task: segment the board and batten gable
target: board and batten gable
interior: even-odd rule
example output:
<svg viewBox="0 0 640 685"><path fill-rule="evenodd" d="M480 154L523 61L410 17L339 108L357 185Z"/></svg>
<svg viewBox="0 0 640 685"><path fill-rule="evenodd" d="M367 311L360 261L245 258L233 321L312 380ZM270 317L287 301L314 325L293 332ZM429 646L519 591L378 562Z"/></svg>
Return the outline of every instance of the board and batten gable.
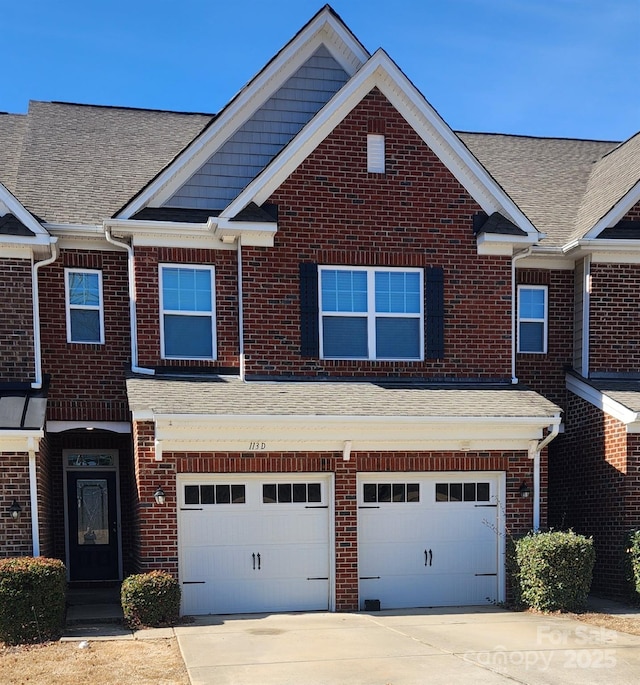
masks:
<svg viewBox="0 0 640 685"><path fill-rule="evenodd" d="M239 193L296 135L348 80L348 75L324 46L320 46L312 56L284 83L282 87L257 110L164 205L168 207L221 210L229 204Z"/></svg>

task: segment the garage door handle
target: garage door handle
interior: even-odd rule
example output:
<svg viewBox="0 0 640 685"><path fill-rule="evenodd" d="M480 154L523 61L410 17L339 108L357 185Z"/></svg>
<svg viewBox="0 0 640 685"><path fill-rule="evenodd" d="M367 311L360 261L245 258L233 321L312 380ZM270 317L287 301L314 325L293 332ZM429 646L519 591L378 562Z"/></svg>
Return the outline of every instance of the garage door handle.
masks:
<svg viewBox="0 0 640 685"><path fill-rule="evenodd" d="M258 566L258 570L262 569L261 568L261 557L260 553L257 554Z"/></svg>
<svg viewBox="0 0 640 685"><path fill-rule="evenodd" d="M430 548L428 552L425 548L424 552L425 558L425 567L427 566L431 566L432 564L432 560L433 556L432 551Z"/></svg>
<svg viewBox="0 0 640 685"><path fill-rule="evenodd" d="M252 554L253 566L253 570L255 570L256 566L255 561L256 563L256 557L255 553Z"/></svg>

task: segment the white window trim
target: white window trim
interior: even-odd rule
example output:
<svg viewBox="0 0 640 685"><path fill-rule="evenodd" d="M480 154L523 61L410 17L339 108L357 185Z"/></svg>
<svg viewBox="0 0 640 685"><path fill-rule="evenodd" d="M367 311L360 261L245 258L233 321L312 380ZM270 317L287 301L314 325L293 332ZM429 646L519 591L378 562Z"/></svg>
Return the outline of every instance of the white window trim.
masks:
<svg viewBox="0 0 640 685"><path fill-rule="evenodd" d="M216 306L215 281L215 267L212 265L200 265L177 263L161 263L158 265L159 271L158 281L159 285L159 313L160 333L161 359L172 360L209 361L217 360ZM190 312L189 311L164 310L163 281L163 268L188 269L210 271L211 275L211 312L196 311ZM210 315L211 319L212 337L212 355L203 357L169 356L165 354L164 314L171 314L181 316L201 316Z"/></svg>
<svg viewBox="0 0 640 685"><path fill-rule="evenodd" d="M518 286L518 299L517 303L518 311L517 342L517 352L523 354L547 354L548 346L548 286L544 285L532 285L522 284ZM522 317L520 312L521 310L521 294L522 290L540 290L544 292L544 315L543 319ZM520 346L521 340L520 331L521 327L521 323L543 323L543 349L534 351L526 350L521 350Z"/></svg>
<svg viewBox="0 0 640 685"><path fill-rule="evenodd" d="M81 344L105 344L104 312L104 303L103 292L102 271L96 269L74 268L64 268L65 297L67 340L68 343ZM70 301L69 280L69 275L73 273L88 274L97 274L98 278L99 301L99 305L72 305ZM99 311L99 340L75 340L72 338L71 315L72 310Z"/></svg>
<svg viewBox="0 0 640 685"><path fill-rule="evenodd" d="M383 134L367 134L367 171L370 173L374 173L385 174L385 158L386 154L385 137Z"/></svg>
<svg viewBox="0 0 640 685"><path fill-rule="evenodd" d="M423 268L405 267L370 267L352 266L320 265L318 269L318 298L320 358L331 360L354 361L362 360L373 361L385 361L418 362L424 360L424 272ZM322 308L322 272L335 270L346 271L361 271L367 273L367 312L337 312L329 311L325 312ZM375 272L391 272L418 273L420 281L420 313L404 313L384 312L376 313L375 308ZM324 355L323 316L350 317L361 317L367 319L367 337L369 344L369 357L329 357ZM384 358L376 356L376 331L375 324L377 316L388 318L419 318L419 344L420 356L415 358Z"/></svg>

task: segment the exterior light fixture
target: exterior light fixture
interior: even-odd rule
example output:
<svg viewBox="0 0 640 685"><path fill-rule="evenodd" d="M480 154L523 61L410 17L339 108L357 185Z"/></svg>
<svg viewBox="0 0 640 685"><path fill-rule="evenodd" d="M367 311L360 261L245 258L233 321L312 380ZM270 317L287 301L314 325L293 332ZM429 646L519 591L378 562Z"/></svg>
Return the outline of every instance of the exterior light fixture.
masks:
<svg viewBox="0 0 640 685"><path fill-rule="evenodd" d="M10 514L13 519L16 520L18 519L22 511L22 509L18 502L14 499L12 504L9 509Z"/></svg>
<svg viewBox="0 0 640 685"><path fill-rule="evenodd" d="M526 482L523 480L519 488L519 493L522 498L528 498L530 495L530 489Z"/></svg>
<svg viewBox="0 0 640 685"><path fill-rule="evenodd" d="M161 487L162 486L158 486L157 490L155 491L154 496L155 500L158 505L164 505L166 501L166 497L165 493Z"/></svg>

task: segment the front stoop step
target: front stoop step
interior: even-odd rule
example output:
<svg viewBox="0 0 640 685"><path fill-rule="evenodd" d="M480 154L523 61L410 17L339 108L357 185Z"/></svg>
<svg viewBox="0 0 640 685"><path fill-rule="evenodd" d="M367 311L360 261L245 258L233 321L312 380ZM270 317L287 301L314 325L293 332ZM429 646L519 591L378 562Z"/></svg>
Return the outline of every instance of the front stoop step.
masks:
<svg viewBox="0 0 640 685"><path fill-rule="evenodd" d="M69 605L67 609L66 626L83 625L101 623L123 623L123 613L120 605L103 603L98 604Z"/></svg>

